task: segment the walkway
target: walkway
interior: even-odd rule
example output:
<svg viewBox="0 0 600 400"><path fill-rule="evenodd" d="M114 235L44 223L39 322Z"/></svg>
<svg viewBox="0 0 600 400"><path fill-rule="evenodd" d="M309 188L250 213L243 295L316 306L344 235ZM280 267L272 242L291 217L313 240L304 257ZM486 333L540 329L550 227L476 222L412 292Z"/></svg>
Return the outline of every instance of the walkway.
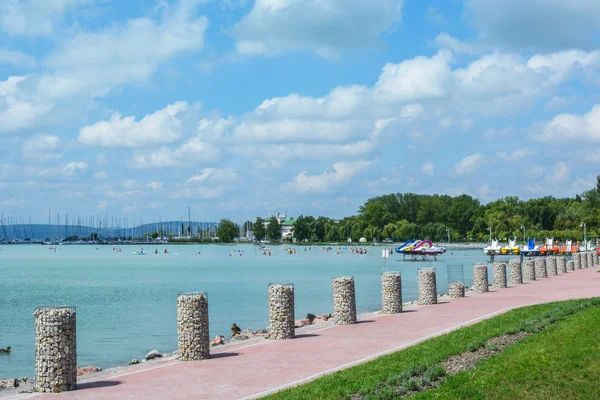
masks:
<svg viewBox="0 0 600 400"><path fill-rule="evenodd" d="M297 330L297 339L279 342L263 340L237 345L213 352L213 359L199 362L166 361L105 371L96 377L80 380L78 391L49 395L18 395L13 398L58 399L220 399L256 398L380 356L507 311L513 308L552 301L600 296L600 274L597 267L576 271L543 280L482 294L471 294L465 299L444 298L439 305L410 307L402 314L383 316L372 314L366 315L357 325L343 326L328 326L318 329L311 327Z"/></svg>

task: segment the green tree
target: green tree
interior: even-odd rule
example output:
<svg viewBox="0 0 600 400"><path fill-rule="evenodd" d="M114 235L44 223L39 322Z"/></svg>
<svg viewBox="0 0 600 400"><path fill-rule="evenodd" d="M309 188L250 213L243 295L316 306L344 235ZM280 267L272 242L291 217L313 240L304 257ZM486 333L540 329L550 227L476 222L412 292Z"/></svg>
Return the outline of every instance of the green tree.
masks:
<svg viewBox="0 0 600 400"><path fill-rule="evenodd" d="M153 232L151 235L152 239L157 239L159 237L159 233L157 232Z"/></svg>
<svg viewBox="0 0 600 400"><path fill-rule="evenodd" d="M264 221L261 217L257 217L253 227L253 234L254 232L255 239L259 241L264 239L266 234L266 230L264 225Z"/></svg>
<svg viewBox="0 0 600 400"><path fill-rule="evenodd" d="M279 222L277 218L275 217L271 217L269 221L269 223L266 230L267 237L271 240L280 240L281 238L281 227Z"/></svg>
<svg viewBox="0 0 600 400"><path fill-rule="evenodd" d="M306 239L310 239L312 235L312 224L314 221L314 217L301 215L297 218L293 230L294 235L298 241L303 241Z"/></svg>
<svg viewBox="0 0 600 400"><path fill-rule="evenodd" d="M219 237L220 241L228 243L233 242L239 232L239 227L235 223L228 219L222 219L219 224L217 231L217 236Z"/></svg>

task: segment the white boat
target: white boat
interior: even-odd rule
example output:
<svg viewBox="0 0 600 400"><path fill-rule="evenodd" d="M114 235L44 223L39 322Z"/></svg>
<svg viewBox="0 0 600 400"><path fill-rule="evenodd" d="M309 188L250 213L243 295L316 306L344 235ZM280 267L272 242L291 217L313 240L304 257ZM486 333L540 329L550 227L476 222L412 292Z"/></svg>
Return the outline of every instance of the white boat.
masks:
<svg viewBox="0 0 600 400"><path fill-rule="evenodd" d="M492 240L491 244L487 246L483 249L484 253L484 255L497 255L501 254L501 249L502 251L501 245L500 247L499 242L497 239L493 239L495 240Z"/></svg>

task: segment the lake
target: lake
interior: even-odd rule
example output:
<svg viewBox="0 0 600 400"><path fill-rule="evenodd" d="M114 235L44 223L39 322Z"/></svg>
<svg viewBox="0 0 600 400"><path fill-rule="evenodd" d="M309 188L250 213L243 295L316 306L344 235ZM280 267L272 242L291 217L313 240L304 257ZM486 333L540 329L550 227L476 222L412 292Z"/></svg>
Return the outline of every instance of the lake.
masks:
<svg viewBox="0 0 600 400"><path fill-rule="evenodd" d="M34 376L34 311L37 306L58 305L74 305L77 309L77 334L78 366L95 365L103 368L126 364L133 358L141 359L152 349L170 353L177 348L176 299L179 292L198 291L208 292L211 337L221 333L229 338L231 324L235 322L243 329L256 329L266 327L268 319L267 288L271 282L292 282L295 286L296 319L302 319L309 313L317 314L332 312L331 277L351 275L355 277L357 312L378 311L381 302L380 279L381 272L400 271L402 275L403 301L407 302L417 298L417 268L437 268L438 292L447 292L447 269L459 275L463 265L465 282L472 282L471 268L474 263L490 261L480 249L448 252L434 261L420 262L404 261L398 253L387 259L381 257L381 247L367 247L368 255L359 255L342 248L343 255L336 255L337 247L327 254L320 247L305 251L305 246L293 246L298 254L288 254L282 246L272 246L272 256L266 256L253 245L162 245L158 246L120 246L123 252L115 252L112 245L83 245L57 246L56 252L43 245L0 245L0 347L12 346L11 356L0 356L0 378ZM143 256L133 255L141 247L149 254ZM165 247L170 254L162 254Z"/></svg>

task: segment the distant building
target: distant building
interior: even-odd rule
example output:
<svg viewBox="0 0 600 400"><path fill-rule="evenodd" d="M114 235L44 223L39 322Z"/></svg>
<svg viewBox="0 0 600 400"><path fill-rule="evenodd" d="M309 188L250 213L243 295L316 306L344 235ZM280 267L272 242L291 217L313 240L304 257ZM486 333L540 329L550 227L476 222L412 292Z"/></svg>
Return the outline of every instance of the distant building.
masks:
<svg viewBox="0 0 600 400"><path fill-rule="evenodd" d="M266 228L269 224L272 217L275 217L281 225L281 235L282 239L286 239L290 236L293 236L293 229L296 221L292 218L287 219L287 213L280 212L267 217L263 218L263 224Z"/></svg>
<svg viewBox="0 0 600 400"><path fill-rule="evenodd" d="M282 239L285 239L291 236L293 236L293 229L296 221L292 218L289 218L291 219L282 222L281 225L281 233Z"/></svg>

